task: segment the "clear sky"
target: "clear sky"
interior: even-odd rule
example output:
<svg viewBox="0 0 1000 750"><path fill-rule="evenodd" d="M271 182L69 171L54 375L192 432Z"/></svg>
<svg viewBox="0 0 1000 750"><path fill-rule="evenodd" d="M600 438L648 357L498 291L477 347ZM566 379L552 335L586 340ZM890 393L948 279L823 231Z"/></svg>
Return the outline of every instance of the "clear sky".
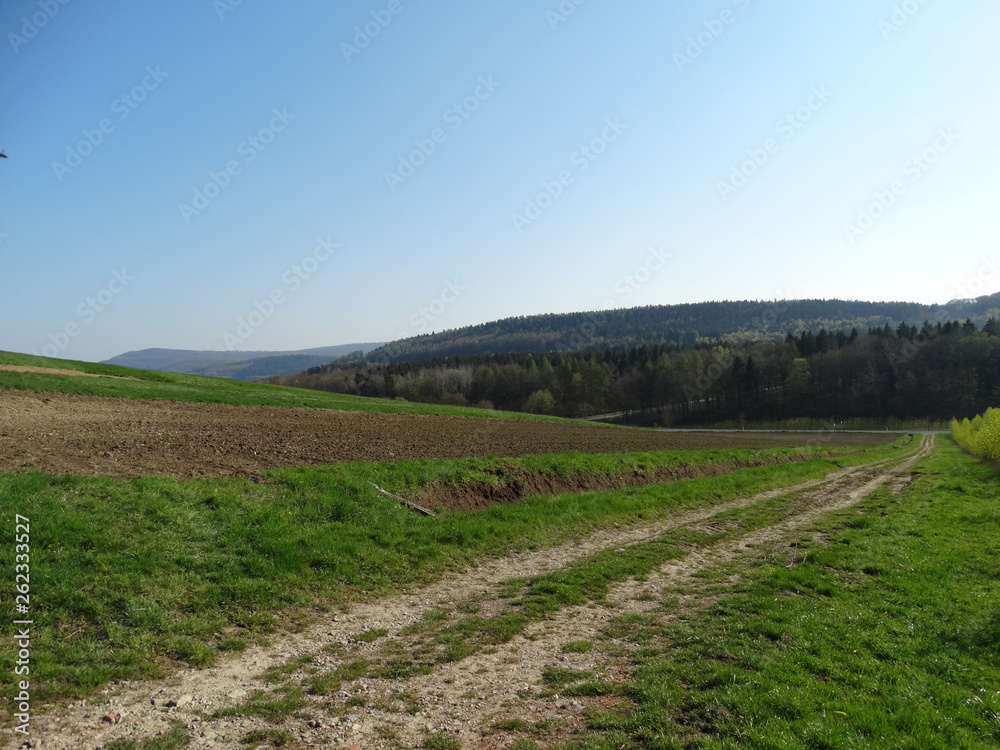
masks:
<svg viewBox="0 0 1000 750"><path fill-rule="evenodd" d="M1000 6L993 0L839 0L835 2L608 0L367 0L354 2L4 0L0 5L0 146L10 158L0 161L0 348L94 361L142 347L273 350L392 339L515 315L727 299L828 298L937 302L1000 291L1000 44Z"/></svg>

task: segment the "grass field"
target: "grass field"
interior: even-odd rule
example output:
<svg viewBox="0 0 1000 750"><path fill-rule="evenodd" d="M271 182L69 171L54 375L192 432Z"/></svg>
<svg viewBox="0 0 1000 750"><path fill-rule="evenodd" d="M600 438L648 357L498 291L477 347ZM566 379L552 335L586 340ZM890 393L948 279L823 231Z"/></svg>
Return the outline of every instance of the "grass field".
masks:
<svg viewBox="0 0 1000 750"><path fill-rule="evenodd" d="M518 419L538 419L564 421L554 417L394 400L370 398L211 377L136 369L118 366L48 358L0 351L0 365L10 365L69 370L103 376L91 377L46 373L8 371L0 369L0 388L140 399L162 399L184 402L345 410L365 412L420 414Z"/></svg>
<svg viewBox="0 0 1000 750"><path fill-rule="evenodd" d="M669 589L647 614L614 616L596 641L566 641L561 650L567 654L603 653L629 665L626 681L601 680L590 670L551 668L542 673L542 703L564 696L600 698L586 714L587 727L567 742L558 721L498 716L487 733L521 736L509 748L577 750L751 748L995 748L1000 742L1000 611L995 560L1000 552L1000 510L996 471L963 455L949 438L941 438L937 451L913 468L913 483L901 490L878 489L857 506L821 517L791 543L705 570L688 590ZM460 603L455 609L433 609L405 631L407 646L392 642L360 659L346 652L342 664L330 673L310 667L301 682L289 678L316 660L302 655L270 672L274 694L261 693L209 719L244 716L274 721L274 728L251 735L291 737L282 723L308 706L308 695L327 696L359 677L406 679L508 642L532 622L545 621L564 608L586 605L614 608L605 598L610 586L632 579L645 580L663 563L723 540L730 531L709 535L682 530L624 550L599 552L555 573L508 581L506 608L484 618L476 613L484 600ZM791 509L776 499L724 515L741 520L742 531L769 526ZM469 748L443 732L428 734L421 747ZM356 633L356 642L379 641L386 630ZM341 710L357 711L363 699Z"/></svg>
<svg viewBox="0 0 1000 750"><path fill-rule="evenodd" d="M775 490L836 473L849 478L829 498L859 487L912 457L919 441L853 448L829 441L822 446L539 455L346 463L268 470L249 478L184 479L0 473L0 507L5 518L28 517L31 527L32 696L38 705L91 698L112 682L162 677L187 667L201 669L258 644L280 649L283 638L332 613L524 550L548 551L565 542L664 521L699 509L706 522L657 528L656 537L599 548L547 572L509 579L490 592L429 605L420 618L400 630L358 626L348 642L274 664L247 698L200 715L207 722L264 721L241 729L241 743L298 747L303 724L317 705L336 717L363 711L367 699L340 691L360 679L392 682L411 714L423 705L409 686L449 666L533 641L572 610L612 613L591 640L565 638L560 652L594 659L595 668L548 667L541 673L541 701L572 695L590 701L576 725L499 715L482 736L509 736L506 747L580 750L742 748L988 748L1000 746L1000 492L997 471L961 452L951 439L940 435L936 449L898 483L877 489L853 508L815 516L792 540L700 567L687 584L654 590L643 613L616 612L615 587L655 581L661 567L767 531L809 510L818 500L805 489L786 494ZM184 375L175 375L0 353L0 364L89 371L102 377L0 371L0 387L206 403L488 416L495 412L375 400ZM371 483L411 499L424 487L442 493L503 487L536 478L564 479L640 477L669 469L688 476L715 465L728 473L625 488L525 497L473 511L422 517L376 491ZM111 750L170 750L187 746L193 738L180 724L145 739L116 739L99 746ZM419 739L423 748L471 748L438 728ZM14 544L0 547L4 569L14 570ZM1 649L0 670L13 674L14 652ZM537 694L514 689L508 708ZM16 627L0 620L0 635L9 643ZM13 682L4 681L0 695L13 697ZM728 469L771 460L773 465ZM0 599L10 609L9 587Z"/></svg>
<svg viewBox="0 0 1000 750"><path fill-rule="evenodd" d="M683 507L696 507L825 474L838 466L872 460L859 454L741 470L720 476L616 491L543 497L474 512L422 518L376 493L368 481L404 495L429 482L501 481L505 472L523 471L567 475L591 472L604 474L767 455L768 451L675 451L647 454L534 456L521 459L474 459L342 465L273 471L260 483L247 480L181 480L146 478L125 481L94 477L0 474L0 505L6 518L18 513L31 519L33 612L40 623L34 638L34 663L44 700L84 695L111 680L158 676L177 661L205 667L226 651L244 649L248 643L314 608L428 579L480 557L564 541L601 526L653 519ZM778 459L797 452L806 458L818 448L770 450ZM3 548L3 563L10 569L13 547ZM4 653L0 669L11 669L10 656ZM4 621L0 633L8 636L12 626ZM885 445L872 455L894 452Z"/></svg>
<svg viewBox="0 0 1000 750"><path fill-rule="evenodd" d="M769 421L722 421L704 425L704 429L743 430L769 430L818 431L833 430L850 432L855 431L885 430L892 431L946 431L950 428L948 422L916 419L904 419L893 417L885 419L863 419L857 418L838 421L804 418Z"/></svg>
<svg viewBox="0 0 1000 750"><path fill-rule="evenodd" d="M589 726L599 735L572 747L607 750L625 747L676 748L994 748L1000 745L1000 594L996 561L1000 555L1000 496L997 471L963 455L949 438L941 438L938 452L918 465L919 477L901 496L880 489L860 506L831 516L780 559L761 559L720 570L706 579L706 593L725 598L701 612L678 616L673 593L662 602L661 615L618 629L642 647L633 651L634 678L614 691L630 703L629 711L593 713ZM743 577L735 587L722 582L736 571Z"/></svg>

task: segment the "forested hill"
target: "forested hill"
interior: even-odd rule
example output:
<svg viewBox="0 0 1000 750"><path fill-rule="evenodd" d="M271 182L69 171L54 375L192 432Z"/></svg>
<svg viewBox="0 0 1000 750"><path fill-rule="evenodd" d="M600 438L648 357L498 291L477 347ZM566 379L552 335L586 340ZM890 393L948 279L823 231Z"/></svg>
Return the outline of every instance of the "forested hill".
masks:
<svg viewBox="0 0 1000 750"><path fill-rule="evenodd" d="M578 417L613 412L648 423L693 425L727 420L778 421L803 417L838 422L847 419L885 421L893 418L943 421L974 416L997 402L1000 386L1000 319L991 317L980 327L970 319L876 328L863 332L804 331L796 337L788 333L781 341L761 340L743 344L650 345L593 352L548 352L466 356L377 364L340 362L297 375L272 378L273 383L366 396Z"/></svg>
<svg viewBox="0 0 1000 750"><path fill-rule="evenodd" d="M850 332L853 327L862 332L871 328L970 318L980 326L992 314L1000 314L1000 293L971 300L954 301L946 305L922 305L917 303L828 300L728 301L644 307L593 312L512 317L494 322L414 337L387 344L369 352L365 359L370 362L400 362L450 356L518 352L579 351L628 348L642 345L693 344L709 340L723 340L734 344L765 337L778 339L790 332L821 329Z"/></svg>

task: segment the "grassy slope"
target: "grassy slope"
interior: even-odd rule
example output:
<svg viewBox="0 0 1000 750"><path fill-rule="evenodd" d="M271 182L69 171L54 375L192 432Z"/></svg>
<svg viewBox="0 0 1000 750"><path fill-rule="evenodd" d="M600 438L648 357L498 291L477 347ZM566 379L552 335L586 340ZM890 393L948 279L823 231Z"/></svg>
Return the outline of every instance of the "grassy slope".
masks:
<svg viewBox="0 0 1000 750"><path fill-rule="evenodd" d="M0 388L144 399L163 399L175 401L263 406L319 408L367 412L425 414L479 417L558 420L559 418L526 414L363 397L194 375L170 373L25 355L0 351L0 364L55 368L117 377L86 377L0 370Z"/></svg>
<svg viewBox="0 0 1000 750"><path fill-rule="evenodd" d="M744 571L735 593L699 614L668 625L654 617L631 629L631 637L648 646L636 654L636 676L618 692L637 703L626 713L592 713L591 726L600 733L578 747L719 748L991 748L1000 746L1000 594L996 561L1000 553L1000 495L997 471L961 454L949 438L940 437L937 452L916 467L922 473L901 497L881 489L856 508L832 515L816 527L828 536L823 544L804 538L792 560L758 560ZM665 601L664 613L676 605Z"/></svg>
<svg viewBox="0 0 1000 750"><path fill-rule="evenodd" d="M271 472L268 484L240 480L178 480L146 478L128 481L94 477L0 474L0 511L6 519L18 513L31 518L31 570L32 614L35 619L32 671L40 700L85 694L109 680L159 674L158 657L206 665L222 651L245 648L248 641L273 627L277 612L368 591L387 591L410 582L429 579L480 556L564 541L597 526L654 518L679 507L699 506L820 475L835 469L835 462L823 459L738 471L722 476L619 491L536 499L475 513L456 513L434 518L418 517L372 490L369 480L400 493L434 480L486 479L500 466L550 472L617 471L720 459L721 451L603 456L574 454L518 459L473 459L382 464L355 463ZM12 569L13 544L0 547L4 569ZM791 453L794 448L758 452L732 451L728 455ZM0 670L11 669L9 651L0 653ZM839 464L869 461L865 456L843 456ZM0 635L9 635L10 620L0 622ZM239 632L222 638L217 634L235 625ZM9 589L0 598L8 605Z"/></svg>

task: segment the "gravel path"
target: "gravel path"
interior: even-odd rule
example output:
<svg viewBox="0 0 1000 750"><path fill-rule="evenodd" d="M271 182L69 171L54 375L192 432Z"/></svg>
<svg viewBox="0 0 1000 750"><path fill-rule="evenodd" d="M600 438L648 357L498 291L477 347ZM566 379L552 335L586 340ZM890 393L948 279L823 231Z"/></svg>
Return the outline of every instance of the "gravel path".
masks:
<svg viewBox="0 0 1000 750"><path fill-rule="evenodd" d="M554 667L591 671L604 679L622 679L627 675L625 661L595 652L566 654L561 647L569 641L593 640L613 616L649 610L651 590L662 596L663 587L685 587L697 572L754 552L761 545L787 545L787 539L826 513L851 506L885 484L897 490L908 482L910 467L933 448L933 437L924 435L918 451L902 462L891 458L834 472L824 478L707 508L681 513L653 524L594 532L578 542L487 561L480 566L418 589L356 606L348 613L328 617L301 633L290 635L267 647L254 647L212 669L184 671L165 681L119 684L103 692L108 702L98 706L86 701L33 717L33 734L45 750L97 750L115 738L150 738L180 725L192 736L191 748L236 748L250 732L287 731L293 742L286 747L417 748L430 733L442 732L459 740L464 748L493 748L508 745L517 732L489 729L497 717L530 721L545 717L563 735L582 725L584 708L607 699L542 697L539 690L543 669ZM795 514L784 521L693 552L669 564L643 582L627 581L614 587L608 597L616 607L566 607L550 619L532 625L508 642L405 680L366 677L344 683L340 692L321 698L308 697L304 709L274 726L261 718L236 717L206 722L207 713L241 703L256 691L274 688L262 675L263 671L310 654L315 661L287 676L294 683L314 668L328 671L349 660L412 646L407 631L433 609L477 601L481 617L497 613L507 605L497 595L504 580L556 571L600 550L623 548L655 538L674 529L711 524L713 515L788 494L794 501ZM377 628L387 633L368 644L353 636ZM5 747L19 747L21 739L13 739ZM686 605L693 609L704 604L693 600ZM348 700L354 708L340 711Z"/></svg>

